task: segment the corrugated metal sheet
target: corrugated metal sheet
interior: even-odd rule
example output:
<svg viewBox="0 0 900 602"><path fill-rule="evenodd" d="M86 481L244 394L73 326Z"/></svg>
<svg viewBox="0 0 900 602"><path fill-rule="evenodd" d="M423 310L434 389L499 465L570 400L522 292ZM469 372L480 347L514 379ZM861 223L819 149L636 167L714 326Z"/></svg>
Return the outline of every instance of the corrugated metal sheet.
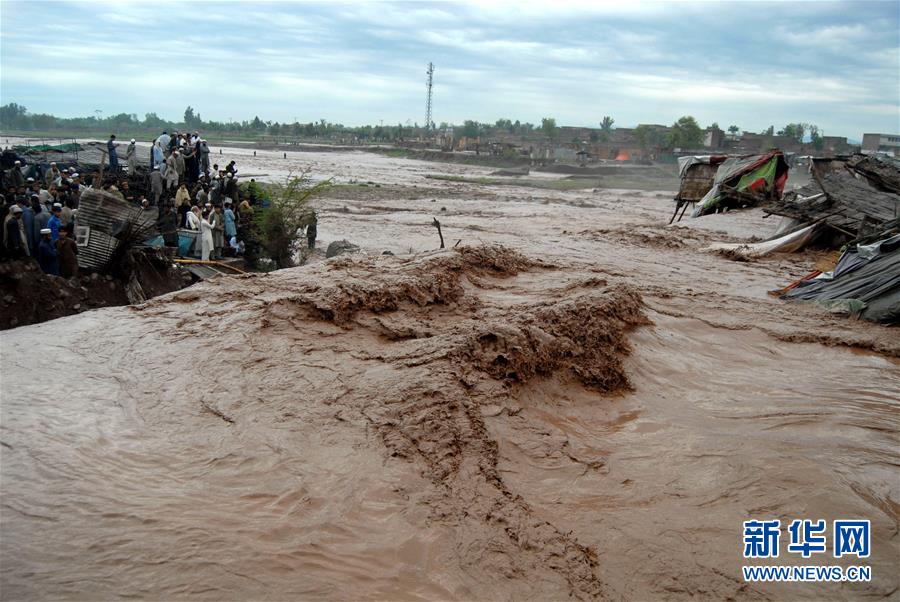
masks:
<svg viewBox="0 0 900 602"><path fill-rule="evenodd" d="M86 228L86 244L79 247L78 262L80 267L98 270L104 268L121 242L116 236L124 237L134 242L141 242L158 234L152 212L148 212L109 193L97 190L89 189L82 192L76 217L76 225L79 229Z"/></svg>

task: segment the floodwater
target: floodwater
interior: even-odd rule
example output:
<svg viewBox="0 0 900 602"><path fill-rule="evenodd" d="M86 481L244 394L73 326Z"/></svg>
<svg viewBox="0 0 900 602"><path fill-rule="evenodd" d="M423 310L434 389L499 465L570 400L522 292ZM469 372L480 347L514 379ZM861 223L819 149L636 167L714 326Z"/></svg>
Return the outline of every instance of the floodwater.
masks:
<svg viewBox="0 0 900 602"><path fill-rule="evenodd" d="M393 159L365 153L297 153L292 162L324 174L381 184L338 191L318 202L322 242L348 238L369 254L265 275L220 278L133 308L110 308L0 333L0 596L4 599L297 599L852 599L895 596L898 589L900 490L900 348L894 330L779 302L765 293L810 270L817 254L739 263L700 250L713 241L764 237L778 225L755 211L716 215L667 227L670 194L613 190L555 191L426 180L427 173L483 174L484 169ZM870 519L872 532L871 583L760 585L741 581L741 522L751 519ZM451 251L437 252L436 215L450 246L500 243L541 264L511 259L495 249L465 264ZM268 157L236 157L242 171L264 171ZM800 564L783 543L779 564ZM830 557L804 564L850 564Z"/></svg>

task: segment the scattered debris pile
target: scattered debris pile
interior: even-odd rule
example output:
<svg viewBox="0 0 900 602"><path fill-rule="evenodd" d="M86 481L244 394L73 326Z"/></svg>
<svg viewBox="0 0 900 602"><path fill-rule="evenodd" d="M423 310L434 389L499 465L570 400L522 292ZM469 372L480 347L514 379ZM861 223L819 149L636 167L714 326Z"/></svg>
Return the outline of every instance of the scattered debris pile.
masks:
<svg viewBox="0 0 900 602"><path fill-rule="evenodd" d="M831 247L866 236L876 235L883 231L885 224L897 218L900 211L900 161L858 154L850 157L814 159L811 168L813 181L764 209L765 213L788 217L799 223L820 225L833 240Z"/></svg>
<svg viewBox="0 0 900 602"><path fill-rule="evenodd" d="M145 210L117 197L116 195L99 190L87 189L81 195L77 219L76 240L79 249L78 260L79 266L84 269L104 270L118 251L143 242L158 235L156 224L157 212L155 208Z"/></svg>
<svg viewBox="0 0 900 602"><path fill-rule="evenodd" d="M867 320L896 324L900 323L900 234L868 244L859 244L843 253L833 270L799 282L789 288L780 298L787 300L814 301L834 312L849 314Z"/></svg>
<svg viewBox="0 0 900 602"><path fill-rule="evenodd" d="M355 253L360 251L360 247L346 240L341 240L330 243L326 250L326 258L329 258L348 253Z"/></svg>
<svg viewBox="0 0 900 602"><path fill-rule="evenodd" d="M811 168L814 181L767 208L766 213L784 216L795 229L786 235L765 244L794 239L802 246L814 239L826 247L844 249L832 271L815 270L802 279L772 293L786 300L815 301L835 311L874 321L889 323L900 323L900 191L900 162L887 158L862 155L854 155L847 157L814 159Z"/></svg>

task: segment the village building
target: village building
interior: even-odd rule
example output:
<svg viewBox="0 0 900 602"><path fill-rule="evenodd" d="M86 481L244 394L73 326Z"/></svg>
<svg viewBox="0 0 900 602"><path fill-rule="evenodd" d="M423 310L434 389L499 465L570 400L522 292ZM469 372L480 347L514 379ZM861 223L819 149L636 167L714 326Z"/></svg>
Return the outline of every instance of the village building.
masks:
<svg viewBox="0 0 900 602"><path fill-rule="evenodd" d="M900 156L900 134L864 133L862 143L862 152L869 153L881 152L896 157Z"/></svg>

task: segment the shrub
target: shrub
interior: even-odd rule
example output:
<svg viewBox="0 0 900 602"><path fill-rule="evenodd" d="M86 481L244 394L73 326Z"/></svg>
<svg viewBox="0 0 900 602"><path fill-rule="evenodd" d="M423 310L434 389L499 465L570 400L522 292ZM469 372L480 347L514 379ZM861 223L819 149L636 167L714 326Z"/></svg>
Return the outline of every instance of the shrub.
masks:
<svg viewBox="0 0 900 602"><path fill-rule="evenodd" d="M297 176L290 174L286 177L284 183L273 184L268 187L269 205L259 209L254 218L259 234L261 248L278 269L295 266L295 256L305 260L303 230L311 221L314 214L309 200L331 185L331 179L314 184L306 171Z"/></svg>

